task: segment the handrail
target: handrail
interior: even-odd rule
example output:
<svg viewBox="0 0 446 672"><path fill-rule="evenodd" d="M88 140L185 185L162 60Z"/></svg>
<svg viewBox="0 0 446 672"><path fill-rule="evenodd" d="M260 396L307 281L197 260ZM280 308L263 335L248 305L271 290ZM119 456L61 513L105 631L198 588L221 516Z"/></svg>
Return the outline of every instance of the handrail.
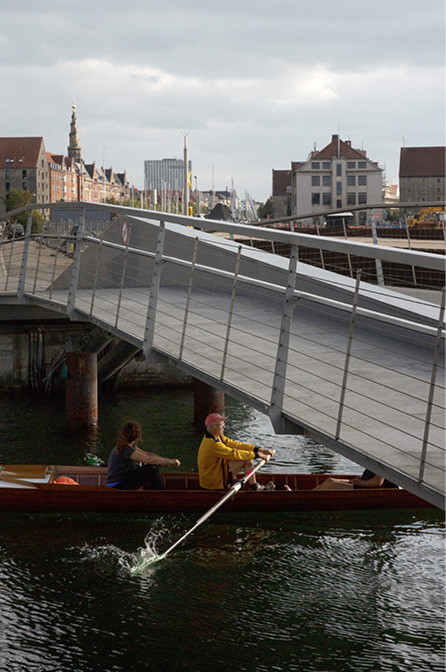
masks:
<svg viewBox="0 0 446 672"><path fill-rule="evenodd" d="M5 213L4 217L10 217L20 213L34 209L48 209L56 206L61 209L90 208L112 212L138 220L146 219L195 228L232 234L284 243L291 245L295 244L311 248L337 252L419 267L441 272L445 269L444 259L441 255L425 252L394 248L387 246L356 242L303 233L264 228L264 226L257 226L250 224L238 224L187 216L115 205L82 201L82 202L49 203L26 206ZM267 221L271 223L292 219L314 217L313 213L306 215ZM401 207L420 207L420 203L401 204ZM321 216L343 210L320 212ZM361 210L378 207L376 206L367 206ZM427 207L427 203L423 203L422 207ZM436 205L443 205L438 201Z"/></svg>

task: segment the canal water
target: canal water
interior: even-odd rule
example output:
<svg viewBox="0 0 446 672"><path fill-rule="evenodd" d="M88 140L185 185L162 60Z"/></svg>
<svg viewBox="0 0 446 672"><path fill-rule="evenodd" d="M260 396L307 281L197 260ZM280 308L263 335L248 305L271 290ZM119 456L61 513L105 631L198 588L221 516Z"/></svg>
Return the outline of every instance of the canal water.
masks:
<svg viewBox="0 0 446 672"><path fill-rule="evenodd" d="M247 514L215 514L168 557L137 577L129 572L147 546L162 553L194 524L195 515L0 514L0 672L229 672L442 672L444 668L444 518L436 508L415 510ZM88 451L106 459L123 420L138 419L144 429L144 447L181 460L184 469L194 469L201 432L193 427L191 392L184 390L126 392L101 400L99 430L90 434L71 432L66 428L63 400L10 397L0 399L0 463L83 463ZM299 437L276 437L265 416L227 399L227 433L232 437L277 449L276 459L264 468L269 471L360 473L360 468L318 444Z"/></svg>

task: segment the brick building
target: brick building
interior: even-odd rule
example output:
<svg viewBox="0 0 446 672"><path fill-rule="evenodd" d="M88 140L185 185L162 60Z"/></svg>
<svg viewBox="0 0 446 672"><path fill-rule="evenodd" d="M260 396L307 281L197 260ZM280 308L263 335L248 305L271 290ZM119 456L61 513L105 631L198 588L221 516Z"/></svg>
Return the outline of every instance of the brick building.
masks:
<svg viewBox="0 0 446 672"><path fill-rule="evenodd" d="M0 139L0 198L4 198L10 190L22 190L30 192L33 196L33 202L38 203L50 202L50 182L49 169L43 137L8 137ZM5 212L4 200L0 200L0 212Z"/></svg>
<svg viewBox="0 0 446 672"><path fill-rule="evenodd" d="M445 201L445 147L403 147L400 153L399 181L400 197L400 202L414 202Z"/></svg>
<svg viewBox="0 0 446 672"><path fill-rule="evenodd" d="M131 190L125 172L115 173L112 168L97 167L95 163L87 164L82 160L77 126L76 109L73 103L67 152L67 156L46 151L43 137L0 138L0 198L5 197L9 190L24 190L33 193L33 203L49 203L82 201L99 202L114 202L121 204L131 198ZM0 204L0 213L5 213L6 209L1 199Z"/></svg>

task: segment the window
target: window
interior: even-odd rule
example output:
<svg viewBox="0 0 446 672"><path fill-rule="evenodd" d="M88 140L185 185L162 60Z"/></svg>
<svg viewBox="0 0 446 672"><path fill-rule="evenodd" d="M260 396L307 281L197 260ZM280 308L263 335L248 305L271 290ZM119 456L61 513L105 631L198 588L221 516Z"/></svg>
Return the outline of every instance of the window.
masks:
<svg viewBox="0 0 446 672"><path fill-rule="evenodd" d="M320 194L318 193L312 193L312 205L319 205L320 203Z"/></svg>
<svg viewBox="0 0 446 672"><path fill-rule="evenodd" d="M329 161L323 161L322 164L322 169L325 170L330 170L331 168L331 162Z"/></svg>
<svg viewBox="0 0 446 672"><path fill-rule="evenodd" d="M320 168L320 162L312 162L311 165L311 169L315 169L319 170Z"/></svg>
<svg viewBox="0 0 446 672"><path fill-rule="evenodd" d="M331 175L323 175L322 178L322 186L329 187L331 186Z"/></svg>
<svg viewBox="0 0 446 672"><path fill-rule="evenodd" d="M342 195L342 184L341 182L337 182L336 185L336 195Z"/></svg>
<svg viewBox="0 0 446 672"><path fill-rule="evenodd" d="M331 193L326 192L322 194L322 202L324 206L331 206Z"/></svg>
<svg viewBox="0 0 446 672"><path fill-rule="evenodd" d="M358 195L358 205L365 204L367 203L367 193L365 192L359 192Z"/></svg>
<svg viewBox="0 0 446 672"><path fill-rule="evenodd" d="M8 182L6 182L5 186L5 190L6 192L10 191L10 183Z"/></svg>
<svg viewBox="0 0 446 672"><path fill-rule="evenodd" d="M5 179L8 180L10 179L10 170L5 170Z"/></svg>
<svg viewBox="0 0 446 672"><path fill-rule="evenodd" d="M342 208L342 201L341 199L337 199L336 203L336 207L338 208Z"/></svg>
<svg viewBox="0 0 446 672"><path fill-rule="evenodd" d="M25 192L27 189L27 184L25 180L23 183L22 181L22 188Z"/></svg>
<svg viewBox="0 0 446 672"><path fill-rule="evenodd" d="M353 192L349 192L351 193L347 193L347 205L356 205L356 194Z"/></svg>
<svg viewBox="0 0 446 672"><path fill-rule="evenodd" d="M354 175L348 175L347 178L347 185L350 186L356 186L356 176Z"/></svg>
<svg viewBox="0 0 446 672"><path fill-rule="evenodd" d="M355 169L356 167L356 162L354 161L348 161L347 164L347 169Z"/></svg>
<svg viewBox="0 0 446 672"><path fill-rule="evenodd" d="M26 179L27 175L27 170L22 170L22 179Z"/></svg>
<svg viewBox="0 0 446 672"><path fill-rule="evenodd" d="M358 169L366 169L367 167L367 162L365 161L358 161Z"/></svg>
<svg viewBox="0 0 446 672"><path fill-rule="evenodd" d="M336 164L336 175L337 177L341 177L342 175L342 164Z"/></svg>
<svg viewBox="0 0 446 672"><path fill-rule="evenodd" d="M366 186L367 184L367 175L359 175L358 178L358 186Z"/></svg>
<svg viewBox="0 0 446 672"><path fill-rule="evenodd" d="M320 186L320 176L313 175L311 178L311 186Z"/></svg>

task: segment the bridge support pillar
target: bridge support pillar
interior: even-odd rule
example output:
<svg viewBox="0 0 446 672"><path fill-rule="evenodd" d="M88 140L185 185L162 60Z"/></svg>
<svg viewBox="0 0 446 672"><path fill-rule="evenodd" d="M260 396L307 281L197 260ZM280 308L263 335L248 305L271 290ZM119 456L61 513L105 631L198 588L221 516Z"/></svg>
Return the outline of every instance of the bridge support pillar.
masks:
<svg viewBox="0 0 446 672"><path fill-rule="evenodd" d="M225 404L224 393L197 379L194 379L193 389L194 391L194 423L198 426L203 427L204 420L209 413L218 412L216 413L224 414L224 406Z"/></svg>
<svg viewBox="0 0 446 672"><path fill-rule="evenodd" d="M66 352L67 371L66 392L66 405L67 421L70 427L84 427L97 424L98 416L98 396L97 373L97 357L96 353L90 352Z"/></svg>

